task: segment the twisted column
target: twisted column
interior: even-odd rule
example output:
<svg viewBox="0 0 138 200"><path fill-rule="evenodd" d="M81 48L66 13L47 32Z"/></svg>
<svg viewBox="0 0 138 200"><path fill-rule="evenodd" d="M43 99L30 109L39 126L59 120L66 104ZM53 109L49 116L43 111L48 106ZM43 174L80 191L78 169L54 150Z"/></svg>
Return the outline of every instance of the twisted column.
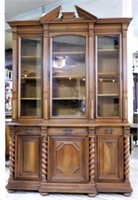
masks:
<svg viewBox="0 0 138 200"><path fill-rule="evenodd" d="M125 132L124 137L124 170L125 178L125 182L129 182L129 171L130 173L129 164L129 134L130 136L129 132L129 128L125 128L125 131L124 134Z"/></svg>
<svg viewBox="0 0 138 200"><path fill-rule="evenodd" d="M47 138L46 137L42 137L42 171L41 169L42 173L42 181L46 181L47 179Z"/></svg>
<svg viewBox="0 0 138 200"><path fill-rule="evenodd" d="M42 177L42 181L45 182L47 181L47 173L48 159L48 145L47 132L47 128L45 127L41 127L42 133L41 135L42 139L42 151L41 149L42 153L41 167Z"/></svg>
<svg viewBox="0 0 138 200"><path fill-rule="evenodd" d="M92 128L88 131L90 131L89 134L89 178L91 183L94 183L95 173L95 138L94 127L92 130Z"/></svg>
<svg viewBox="0 0 138 200"><path fill-rule="evenodd" d="M14 176L14 171L15 157L15 140L14 129L10 128L10 145L9 160L9 172L10 170L9 180L13 180Z"/></svg>

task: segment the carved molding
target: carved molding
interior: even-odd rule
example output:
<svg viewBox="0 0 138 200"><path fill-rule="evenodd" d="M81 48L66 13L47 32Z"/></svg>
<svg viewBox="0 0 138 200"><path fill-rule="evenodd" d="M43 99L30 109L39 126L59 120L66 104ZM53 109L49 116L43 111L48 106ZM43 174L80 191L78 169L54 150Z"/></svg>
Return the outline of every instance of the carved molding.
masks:
<svg viewBox="0 0 138 200"><path fill-rule="evenodd" d="M89 23L89 37L94 37L94 24L93 23Z"/></svg>

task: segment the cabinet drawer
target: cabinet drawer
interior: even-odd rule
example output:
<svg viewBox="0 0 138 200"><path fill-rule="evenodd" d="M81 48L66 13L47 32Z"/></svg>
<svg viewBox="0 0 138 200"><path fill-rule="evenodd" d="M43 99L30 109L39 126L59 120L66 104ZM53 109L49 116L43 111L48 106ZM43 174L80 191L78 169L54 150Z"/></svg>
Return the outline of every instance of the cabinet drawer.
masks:
<svg viewBox="0 0 138 200"><path fill-rule="evenodd" d="M25 127L17 127L16 131L18 135L27 135L25 134L29 135L27 134L32 135L38 135L40 132L40 127L35 127L27 126Z"/></svg>
<svg viewBox="0 0 138 200"><path fill-rule="evenodd" d="M104 135L102 134L109 135L122 135L123 133L123 129L120 127L100 127L96 129L96 134L98 135L102 135L100 134Z"/></svg>
<svg viewBox="0 0 138 200"><path fill-rule="evenodd" d="M82 135L85 136L83 135L87 135L87 128L79 128L65 127L60 128L56 127L58 128L49 128L48 133L50 135L68 135L66 136L71 135L77 135L75 136L80 135L78 136Z"/></svg>

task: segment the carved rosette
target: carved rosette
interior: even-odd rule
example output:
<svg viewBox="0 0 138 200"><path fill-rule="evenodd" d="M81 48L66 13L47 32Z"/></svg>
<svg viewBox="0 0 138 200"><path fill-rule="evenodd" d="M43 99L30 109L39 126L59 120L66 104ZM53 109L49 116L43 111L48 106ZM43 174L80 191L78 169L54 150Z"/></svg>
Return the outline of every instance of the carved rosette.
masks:
<svg viewBox="0 0 138 200"><path fill-rule="evenodd" d="M95 171L95 130L96 129L93 128L89 129L89 176L90 182L94 183Z"/></svg>
<svg viewBox="0 0 138 200"><path fill-rule="evenodd" d="M125 182L129 182L129 140L130 132L129 134L130 129L129 128L125 128L124 131L124 170L125 178Z"/></svg>
<svg viewBox="0 0 138 200"><path fill-rule="evenodd" d="M9 160L9 169L10 173L9 180L13 180L14 176L14 171L15 157L15 132L14 127L10 127L10 145Z"/></svg>
<svg viewBox="0 0 138 200"><path fill-rule="evenodd" d="M47 134L45 134L43 133L42 136L42 167L41 165L42 169L41 167L42 177L42 181L46 181L47 179L47 163L48 165L47 161L48 163L48 158L47 154L48 152L47 148L48 144L47 138ZM44 128L43 131L41 131L44 132Z"/></svg>

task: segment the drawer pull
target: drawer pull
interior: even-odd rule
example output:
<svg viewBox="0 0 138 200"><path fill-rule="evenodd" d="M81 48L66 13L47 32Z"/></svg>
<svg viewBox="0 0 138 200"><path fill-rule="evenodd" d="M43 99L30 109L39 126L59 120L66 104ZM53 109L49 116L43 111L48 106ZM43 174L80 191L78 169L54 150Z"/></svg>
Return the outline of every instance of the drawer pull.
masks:
<svg viewBox="0 0 138 200"><path fill-rule="evenodd" d="M67 135L68 135L72 134L74 130L70 129L64 129L63 132Z"/></svg>
<svg viewBox="0 0 138 200"><path fill-rule="evenodd" d="M113 128L106 128L105 130L105 134L112 134L114 130Z"/></svg>

